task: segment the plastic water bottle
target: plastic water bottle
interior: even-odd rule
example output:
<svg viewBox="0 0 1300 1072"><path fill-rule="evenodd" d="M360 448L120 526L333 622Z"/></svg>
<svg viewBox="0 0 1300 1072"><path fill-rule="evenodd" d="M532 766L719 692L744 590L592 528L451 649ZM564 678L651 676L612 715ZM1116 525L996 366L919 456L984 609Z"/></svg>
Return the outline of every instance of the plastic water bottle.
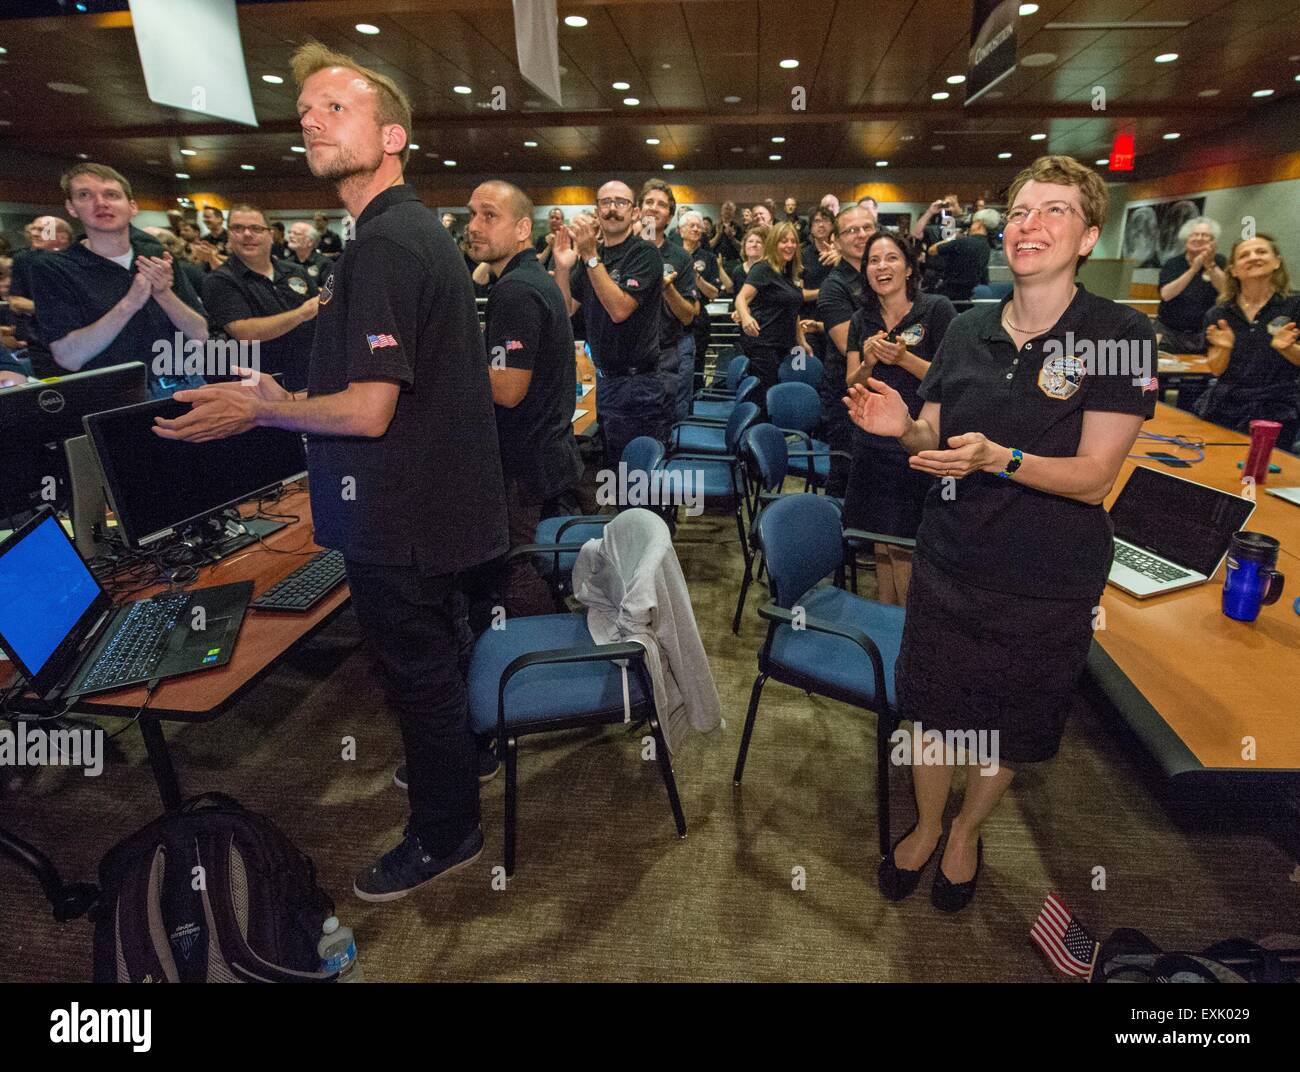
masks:
<svg viewBox="0 0 1300 1072"><path fill-rule="evenodd" d="M321 959L321 972L338 973L338 983L362 982L361 971L357 962L357 955L354 935L350 928L341 925L337 916L330 916L324 922L322 936L318 943L318 953Z"/></svg>

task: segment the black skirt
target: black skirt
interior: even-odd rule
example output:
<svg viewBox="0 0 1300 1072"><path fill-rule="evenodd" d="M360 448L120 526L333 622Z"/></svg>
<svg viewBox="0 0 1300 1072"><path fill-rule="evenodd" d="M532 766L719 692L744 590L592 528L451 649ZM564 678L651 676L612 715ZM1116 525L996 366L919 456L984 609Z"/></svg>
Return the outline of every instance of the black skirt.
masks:
<svg viewBox="0 0 1300 1072"><path fill-rule="evenodd" d="M844 505L844 526L900 537L915 538L920 523L924 501L934 478L909 467L907 453L893 440L870 435L853 426L852 445L852 463Z"/></svg>
<svg viewBox="0 0 1300 1072"><path fill-rule="evenodd" d="M920 551L914 559L899 659L896 668L896 687L901 718L937 731L996 731L998 761L1012 764L1047 760L1056 755L1067 719L1078 699L1078 690L1093 635L1093 612L1099 601L1105 577L1099 579L1097 594L1093 599L1028 598L976 587L951 575Z"/></svg>

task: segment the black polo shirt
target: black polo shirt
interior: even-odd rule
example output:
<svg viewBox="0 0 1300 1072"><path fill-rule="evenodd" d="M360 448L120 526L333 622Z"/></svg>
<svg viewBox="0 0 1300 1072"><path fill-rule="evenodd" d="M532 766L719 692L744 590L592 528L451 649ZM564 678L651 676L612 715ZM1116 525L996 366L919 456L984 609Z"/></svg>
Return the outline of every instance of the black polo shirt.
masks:
<svg viewBox="0 0 1300 1072"><path fill-rule="evenodd" d="M470 282L453 239L420 202L413 187L405 184L386 189L369 203L357 221L356 234L322 285L309 380L309 395L333 394L360 380L390 379L402 386L387 433L377 438L308 436L311 499L316 542L342 551L347 559L370 564L416 565L436 575L457 572L502 555L508 546L504 490L486 360Z"/></svg>
<svg viewBox="0 0 1300 1072"><path fill-rule="evenodd" d="M856 312L864 306L866 295L866 285L861 273L845 260L841 260L826 275L821 282L817 304L818 319L822 321L826 332L839 325L850 321Z"/></svg>
<svg viewBox="0 0 1300 1072"><path fill-rule="evenodd" d="M224 255L228 253L229 237L229 230L224 228L219 237L210 232L202 236L200 240L211 245Z"/></svg>
<svg viewBox="0 0 1300 1072"><path fill-rule="evenodd" d="M341 238L327 227L322 233L318 243L318 251L327 257L334 257L342 252L343 246Z"/></svg>
<svg viewBox="0 0 1300 1072"><path fill-rule="evenodd" d="M939 438L944 450L950 437L977 431L1002 446L1054 458L1077 454L1086 410L1100 410L1152 417L1156 400L1154 332L1146 315L1091 294L1081 286L1055 326L1017 350L999 320L1005 303L978 306L954 318L919 390L921 399L941 404ZM1058 598L1097 598L1104 585L1113 553L1112 528L1105 509L1034 489L992 473L976 472L952 484L936 479L926 499L917 541L919 551L974 586L1018 595ZM1132 359L1153 371L1146 386L1111 357L1088 360L1084 342L1098 343L1124 341Z"/></svg>
<svg viewBox="0 0 1300 1072"><path fill-rule="evenodd" d="M539 262L545 271L549 271L553 269L553 246L546 241L550 233L548 229L548 232L542 235L534 242L534 250L535 254L546 254Z"/></svg>
<svg viewBox="0 0 1300 1072"><path fill-rule="evenodd" d="M741 244L744 234L744 228L738 218L733 217L729 227L720 220L715 224L715 230L720 236L716 245L710 247L713 253L722 255L724 263L741 259ZM712 239L703 242L707 246Z"/></svg>
<svg viewBox="0 0 1300 1072"><path fill-rule="evenodd" d="M941 275L943 293L960 300L968 299L975 285L988 284L988 266L992 250L985 235L963 235L939 246L933 263Z"/></svg>
<svg viewBox="0 0 1300 1072"><path fill-rule="evenodd" d="M834 266L823 264L820 258L820 252L812 241L801 247L800 256L803 269L802 285L805 290L819 291L822 284ZM817 299L803 303L800 316L810 319L817 319Z"/></svg>
<svg viewBox="0 0 1300 1072"><path fill-rule="evenodd" d="M1201 326L1205 327L1224 318L1234 333L1234 343L1227 366L1214 388L1206 415L1207 419L1232 426L1254 419L1285 421L1294 419L1300 406L1300 369L1271 346L1270 324L1275 328L1291 321L1300 323L1300 294L1284 295L1274 293L1252 321L1248 321L1237 303L1215 306L1206 312Z"/></svg>
<svg viewBox="0 0 1300 1072"><path fill-rule="evenodd" d="M749 303L750 312L758 322L760 331L756 341L761 345L778 349L785 353L792 351L798 342L797 323L802 300L802 289L792 278L773 269L764 259L753 266L746 277L745 284L755 288L756 293Z"/></svg>
<svg viewBox="0 0 1300 1072"><path fill-rule="evenodd" d="M686 252L679 242L667 236L661 246L657 247L666 266L671 266L676 273L673 285L681 296L689 302L698 298L694 261L691 255ZM668 307L666 300L661 300L661 319L658 345L663 349L676 347L688 330Z"/></svg>
<svg viewBox="0 0 1300 1072"><path fill-rule="evenodd" d="M1160 302L1156 316L1164 326L1177 331L1193 332L1201 330L1206 312L1217 303L1217 291L1213 284L1203 278L1204 271L1197 273L1180 294L1170 300ZM1190 267L1184 252L1168 260L1160 268L1159 284L1161 288L1183 275ZM1226 268L1226 256L1216 253L1215 261L1219 268Z"/></svg>
<svg viewBox="0 0 1300 1072"><path fill-rule="evenodd" d="M206 276L203 285L203 298L211 323L224 331L234 321L271 316L297 308L317 293L317 288L304 269L286 260L272 260L273 277L267 277L247 266L238 255L233 253L223 265ZM259 342L260 370L268 374L282 373L286 390L299 391L306 387L315 329L315 321L309 321L276 338Z"/></svg>
<svg viewBox="0 0 1300 1072"><path fill-rule="evenodd" d="M12 259L11 280L11 296L31 299L31 265L42 257L56 255L50 251L28 248L15 251ZM13 324L16 336L20 341L30 343L36 341L36 334L33 321L34 316L13 313Z"/></svg>
<svg viewBox="0 0 1300 1072"><path fill-rule="evenodd" d="M892 331L906 343L907 349L924 360L932 362L957 313L951 302L944 296L919 292L908 312ZM919 388L922 381L898 365L876 362L871 376L888 384L902 395L913 418L918 417L922 404ZM886 329L877 301L869 301L851 319L848 336L848 351L861 353L864 340Z"/></svg>
<svg viewBox="0 0 1300 1072"><path fill-rule="evenodd" d="M489 364L532 371L526 396L514 408L496 406L496 423L504 474L525 486L538 501L556 496L579 480L583 470L571 424L576 395L576 378L574 338L561 291L531 250L524 250L511 259L494 283L485 309L485 341Z"/></svg>
<svg viewBox="0 0 1300 1072"><path fill-rule="evenodd" d="M700 310L692 324L692 330L698 334L709 322L708 305L711 300L721 299L724 295L721 285L716 255L703 240L694 251L688 251L697 283L696 290L696 299L699 303ZM717 299L707 299L697 285L702 279L718 290Z"/></svg>
<svg viewBox="0 0 1300 1072"><path fill-rule="evenodd" d="M599 255L606 270L620 288L636 300L637 308L623 323L615 324L601 303L589 279L586 266L580 256L571 276L571 294L580 305L594 362L604 374L619 375L635 369L640 372L656 370L658 364L660 315L663 280L663 258L654 245L633 233L616 246L599 246Z"/></svg>
<svg viewBox="0 0 1300 1072"><path fill-rule="evenodd" d="M304 261L299 259L296 254L291 251L289 256L284 259L292 265L302 268L315 285L319 287L328 275L333 262L314 249L310 257Z"/></svg>
<svg viewBox="0 0 1300 1072"><path fill-rule="evenodd" d="M31 297L36 307L37 334L46 346L102 318L129 291L135 272L135 258L140 256L163 257L165 250L151 235L131 225L129 237L133 256L131 270L94 252L82 242L76 242L66 250L33 258L29 262ZM134 361L144 362L150 370L151 385L155 379L153 372L154 344L160 340L173 342L177 329L159 303L151 297L131 318L105 349L81 367L83 371ZM173 291L188 306L206 318L206 312L178 259L173 258Z"/></svg>

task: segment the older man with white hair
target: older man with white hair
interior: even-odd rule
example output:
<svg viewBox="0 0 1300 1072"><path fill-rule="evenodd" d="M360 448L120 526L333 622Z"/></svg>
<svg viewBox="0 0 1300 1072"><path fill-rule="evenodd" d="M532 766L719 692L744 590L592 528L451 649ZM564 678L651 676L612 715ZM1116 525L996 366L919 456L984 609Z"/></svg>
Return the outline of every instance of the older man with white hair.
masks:
<svg viewBox="0 0 1300 1072"><path fill-rule="evenodd" d="M1217 301L1217 295L1224 287L1226 259L1215 247L1222 228L1216 220L1202 216L1188 220L1179 231L1179 239L1184 242L1184 251L1162 264L1158 280L1161 300L1155 324L1159 349L1173 353L1205 353L1207 349L1206 335L1202 327L1205 314Z"/></svg>
<svg viewBox="0 0 1300 1072"><path fill-rule="evenodd" d="M304 269L312 280L318 286L322 285L329 272L331 260L318 251L318 245L321 237L314 225L305 221L296 221L290 227L285 239L290 251L290 262Z"/></svg>

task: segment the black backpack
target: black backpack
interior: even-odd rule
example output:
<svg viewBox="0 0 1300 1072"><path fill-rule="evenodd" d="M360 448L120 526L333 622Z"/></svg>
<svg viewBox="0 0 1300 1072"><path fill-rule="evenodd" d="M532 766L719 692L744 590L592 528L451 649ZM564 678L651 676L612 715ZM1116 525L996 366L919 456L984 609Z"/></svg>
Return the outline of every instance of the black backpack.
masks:
<svg viewBox="0 0 1300 1072"><path fill-rule="evenodd" d="M105 856L98 871L101 897L94 911L94 982L334 982L336 975L320 972L317 946L324 920L333 913L333 901L317 886L314 865L268 818L246 809L225 794L209 793L187 800L178 811L161 816L120 843Z"/></svg>
<svg viewBox="0 0 1300 1072"><path fill-rule="evenodd" d="M1300 948L1269 947L1241 938L1230 938L1216 943L1197 953L1165 951L1141 931L1121 927L1100 944L1091 978L1091 983L1144 982L1292 983L1300 981ZM1295 936L1279 936L1292 942Z"/></svg>

